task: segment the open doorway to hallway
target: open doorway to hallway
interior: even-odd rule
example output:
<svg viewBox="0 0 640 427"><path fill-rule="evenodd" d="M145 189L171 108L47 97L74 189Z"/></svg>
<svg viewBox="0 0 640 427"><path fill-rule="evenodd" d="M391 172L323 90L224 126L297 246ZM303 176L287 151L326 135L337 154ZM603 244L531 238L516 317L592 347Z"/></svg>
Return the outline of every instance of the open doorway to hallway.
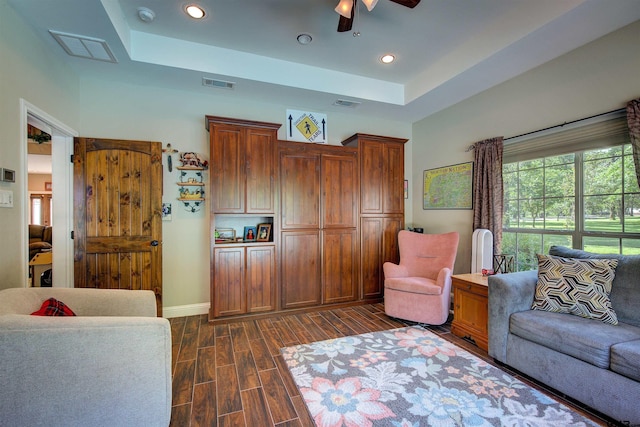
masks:
<svg viewBox="0 0 640 427"><path fill-rule="evenodd" d="M41 122L30 115L28 119L27 130L27 168L28 176L27 185L28 209L27 214L29 246L29 286L52 286L52 280L53 223L52 160L52 136L41 128Z"/></svg>
<svg viewBox="0 0 640 427"><path fill-rule="evenodd" d="M24 256L25 286L40 286L41 273L50 268L53 274L51 285L55 287L73 287L73 243L71 239L73 220L73 166L71 162L71 156L73 152L73 138L78 133L41 109L21 99L21 127L23 131L22 166L23 164L22 186L23 202L22 206L24 242L23 250ZM30 242L29 229L34 225L41 227L49 227L51 248L39 262L42 267L37 271L31 266L33 257L30 253ZM37 139L48 139L42 133L50 135L49 149L44 148L45 142L38 143ZM29 149L30 138L41 148ZM43 233L43 241L49 237Z"/></svg>

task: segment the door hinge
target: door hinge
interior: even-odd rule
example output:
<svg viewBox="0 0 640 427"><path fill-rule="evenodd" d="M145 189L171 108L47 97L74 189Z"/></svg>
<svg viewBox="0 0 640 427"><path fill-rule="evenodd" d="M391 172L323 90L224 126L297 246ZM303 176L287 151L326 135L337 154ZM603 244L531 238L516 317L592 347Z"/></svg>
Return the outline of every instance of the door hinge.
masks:
<svg viewBox="0 0 640 427"><path fill-rule="evenodd" d="M73 229L70 233L70 237L73 241L74 237L74 233Z"/></svg>
<svg viewBox="0 0 640 427"><path fill-rule="evenodd" d="M70 155L70 162L73 163L74 161L74 155L72 155L74 154Z"/></svg>

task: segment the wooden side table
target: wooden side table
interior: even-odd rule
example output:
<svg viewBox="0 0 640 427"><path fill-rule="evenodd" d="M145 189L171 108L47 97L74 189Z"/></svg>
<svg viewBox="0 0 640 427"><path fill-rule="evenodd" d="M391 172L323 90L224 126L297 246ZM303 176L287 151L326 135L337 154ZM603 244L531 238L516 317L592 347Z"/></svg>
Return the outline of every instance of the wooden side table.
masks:
<svg viewBox="0 0 640 427"><path fill-rule="evenodd" d="M454 296L454 318L452 323L451 332L455 335L472 341L479 347L488 351L488 279L480 273L472 273L470 274L461 274L452 276L452 284Z"/></svg>

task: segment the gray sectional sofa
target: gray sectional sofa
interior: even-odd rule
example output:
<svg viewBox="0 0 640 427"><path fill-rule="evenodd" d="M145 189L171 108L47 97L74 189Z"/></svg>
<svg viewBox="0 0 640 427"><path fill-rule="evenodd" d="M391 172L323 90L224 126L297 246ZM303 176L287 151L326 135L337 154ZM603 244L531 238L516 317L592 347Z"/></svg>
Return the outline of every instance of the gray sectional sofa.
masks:
<svg viewBox="0 0 640 427"><path fill-rule="evenodd" d="M574 315L531 309L538 277L537 270L492 276L488 280L489 319L488 323L489 355L496 360L509 366L624 424L631 425L640 425L640 256L604 255L591 253L559 246L552 246L548 254L568 258L592 259L615 258L618 262L610 294L611 304L617 315L619 323L615 325Z"/></svg>

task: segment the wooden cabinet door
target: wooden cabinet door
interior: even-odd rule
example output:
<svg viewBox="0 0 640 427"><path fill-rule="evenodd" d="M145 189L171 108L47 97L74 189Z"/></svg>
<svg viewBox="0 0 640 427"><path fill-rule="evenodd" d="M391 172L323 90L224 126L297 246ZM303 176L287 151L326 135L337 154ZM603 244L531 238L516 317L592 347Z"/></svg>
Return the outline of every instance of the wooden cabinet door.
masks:
<svg viewBox="0 0 640 427"><path fill-rule="evenodd" d="M321 304L321 276L320 263L321 265L319 234L318 230L283 231L281 239L281 263L280 280L282 292L282 308L293 308L317 305Z"/></svg>
<svg viewBox="0 0 640 427"><path fill-rule="evenodd" d="M383 295L383 273L382 269L383 259L383 254L382 250L383 244L383 219L378 217L372 218L362 218L361 223L361 272L362 294L362 299L378 298Z"/></svg>
<svg viewBox="0 0 640 427"><path fill-rule="evenodd" d="M246 130L244 147L245 151L246 167L245 171L246 177L246 213L273 214L275 210L274 203L276 189L275 174L275 149L276 131L268 129L254 129L250 128Z"/></svg>
<svg viewBox="0 0 640 427"><path fill-rule="evenodd" d="M327 229L323 231L323 303L333 303L351 301L355 300L357 296L357 272L358 270L357 231L354 227L353 229Z"/></svg>
<svg viewBox="0 0 640 427"><path fill-rule="evenodd" d="M382 265L386 262L393 262L397 264L399 261L399 254L397 236L399 231L403 229L403 218L399 216L395 217L366 217L361 220L361 254L362 296L365 299L376 298L382 297L384 292L384 278Z"/></svg>
<svg viewBox="0 0 640 427"><path fill-rule="evenodd" d="M379 142L363 140L359 141L361 154L361 184L361 214L383 214L383 187L385 186L384 167L384 145Z"/></svg>
<svg viewBox="0 0 640 427"><path fill-rule="evenodd" d="M320 211L319 207L320 199L320 158L317 154L302 152L291 152L283 151L280 158L280 184L281 226L282 230L301 228L318 228L320 224Z"/></svg>
<svg viewBox="0 0 640 427"><path fill-rule="evenodd" d="M384 154L385 164L384 168L385 184L383 187L383 212L386 214L402 214L404 211L404 144L389 143L385 145L385 156Z"/></svg>
<svg viewBox="0 0 640 427"><path fill-rule="evenodd" d="M246 247L246 273L245 277L247 285L247 312L251 313L256 312L270 311L275 309L275 246L257 246L255 247Z"/></svg>
<svg viewBox="0 0 640 427"><path fill-rule="evenodd" d="M404 228L404 221L403 217L397 216L393 217L387 217L383 218L383 235L382 250L383 262L390 262L399 263L400 259L398 241L398 232Z"/></svg>
<svg viewBox="0 0 640 427"><path fill-rule="evenodd" d="M321 205L322 215L322 228L342 227L353 228L357 227L358 205L358 182L357 159L355 155L334 155L325 154L321 155L322 195Z"/></svg>
<svg viewBox="0 0 640 427"><path fill-rule="evenodd" d="M214 289L212 302L214 317L234 315L246 313L246 283L244 279L245 267L245 247L216 247L214 250Z"/></svg>
<svg viewBox="0 0 640 427"><path fill-rule="evenodd" d="M210 166L211 184L209 193L214 213L244 213L245 189L245 175L244 170L245 166L244 151L242 146L243 130L236 126L221 124L215 124L210 127L211 138L210 155L211 159Z"/></svg>

